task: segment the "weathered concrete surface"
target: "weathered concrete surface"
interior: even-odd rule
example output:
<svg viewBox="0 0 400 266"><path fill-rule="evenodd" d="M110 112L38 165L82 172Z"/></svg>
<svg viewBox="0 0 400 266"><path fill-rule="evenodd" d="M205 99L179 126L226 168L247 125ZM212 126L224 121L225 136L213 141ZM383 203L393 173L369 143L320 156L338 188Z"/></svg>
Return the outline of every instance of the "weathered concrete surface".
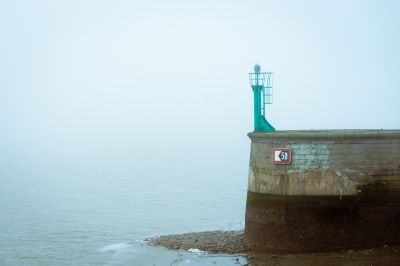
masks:
<svg viewBox="0 0 400 266"><path fill-rule="evenodd" d="M399 227L400 223L400 130L339 130L335 131L278 131L271 133L250 133L251 142L251 152L249 172L248 199L246 213L246 239L254 249L275 250L316 250L349 248L400 243ZM272 165L272 148L292 148L292 165Z"/></svg>

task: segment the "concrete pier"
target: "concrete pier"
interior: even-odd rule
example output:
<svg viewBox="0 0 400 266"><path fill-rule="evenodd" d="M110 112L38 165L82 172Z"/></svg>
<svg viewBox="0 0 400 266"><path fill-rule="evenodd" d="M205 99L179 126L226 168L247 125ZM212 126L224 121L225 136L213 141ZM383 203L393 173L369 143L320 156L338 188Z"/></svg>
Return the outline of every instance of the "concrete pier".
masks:
<svg viewBox="0 0 400 266"><path fill-rule="evenodd" d="M246 216L245 239L252 249L260 251L307 251L373 247L400 243L400 130L328 130L326 131L277 131L269 133L249 133L251 148ZM287 148L291 150L291 164L273 164L273 148Z"/></svg>

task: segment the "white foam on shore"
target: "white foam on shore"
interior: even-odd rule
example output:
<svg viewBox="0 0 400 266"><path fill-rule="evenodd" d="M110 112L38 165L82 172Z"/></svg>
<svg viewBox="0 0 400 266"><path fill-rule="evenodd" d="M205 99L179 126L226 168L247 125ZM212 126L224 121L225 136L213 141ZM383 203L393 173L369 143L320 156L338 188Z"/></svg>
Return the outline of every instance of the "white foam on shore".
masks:
<svg viewBox="0 0 400 266"><path fill-rule="evenodd" d="M200 254L205 252L196 248L191 248L187 250L189 251L187 252L189 252Z"/></svg>
<svg viewBox="0 0 400 266"><path fill-rule="evenodd" d="M157 234L153 234L143 239L136 240L135 242L138 243L148 243L154 240L159 238L161 236Z"/></svg>

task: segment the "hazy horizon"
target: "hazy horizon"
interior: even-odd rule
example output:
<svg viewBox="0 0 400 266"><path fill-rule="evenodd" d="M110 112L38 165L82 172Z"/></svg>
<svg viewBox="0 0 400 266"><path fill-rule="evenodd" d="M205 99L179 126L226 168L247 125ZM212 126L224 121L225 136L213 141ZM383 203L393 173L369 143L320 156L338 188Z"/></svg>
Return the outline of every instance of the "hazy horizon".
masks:
<svg viewBox="0 0 400 266"><path fill-rule="evenodd" d="M253 129L252 94L247 75L256 63L261 64L262 70L274 72L274 104L267 107L268 119L277 130L298 129L400 129L400 88L400 76L396 73L400 68L399 3L395 1L340 1L330 2L308 1L148 1L12 1L0 3L1 54L0 69L2 76L0 83L0 145L1 149L23 152L30 147L41 149L73 151L89 149L114 147L143 150L159 147L170 149L194 145L218 149L224 149L232 145L241 145L241 150L247 150L248 141L246 134Z"/></svg>

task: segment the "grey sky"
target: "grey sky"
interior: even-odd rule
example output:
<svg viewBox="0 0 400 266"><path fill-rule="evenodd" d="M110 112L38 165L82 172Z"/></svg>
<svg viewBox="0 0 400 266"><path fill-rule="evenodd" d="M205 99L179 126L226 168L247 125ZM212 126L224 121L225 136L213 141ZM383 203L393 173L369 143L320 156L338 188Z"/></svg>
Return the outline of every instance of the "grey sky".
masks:
<svg viewBox="0 0 400 266"><path fill-rule="evenodd" d="M263 70L275 72L274 103L268 110L268 120L278 129L400 128L400 74L400 32L399 1L166 1L50 1L1 1L0 6L0 146L21 149L27 145L65 145L73 149L88 145L137 145L142 147L151 142L171 148L179 141L190 143L190 138L233 145L239 139L247 144L246 133L252 130L252 94L247 75L255 63L261 64Z"/></svg>

